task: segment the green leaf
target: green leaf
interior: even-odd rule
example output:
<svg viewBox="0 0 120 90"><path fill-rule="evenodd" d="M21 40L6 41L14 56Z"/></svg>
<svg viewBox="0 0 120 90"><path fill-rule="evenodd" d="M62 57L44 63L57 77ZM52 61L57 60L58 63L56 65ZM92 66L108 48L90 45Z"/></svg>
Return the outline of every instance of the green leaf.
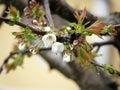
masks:
<svg viewBox="0 0 120 90"><path fill-rule="evenodd" d="M102 31L101 30L101 34L106 34L110 29L112 25L111 24L109 25L104 27Z"/></svg>
<svg viewBox="0 0 120 90"><path fill-rule="evenodd" d="M12 21L17 22L15 21L20 22L21 20L20 13L14 6L10 5L8 14L9 14ZM10 23L10 25L14 25L12 24Z"/></svg>
<svg viewBox="0 0 120 90"><path fill-rule="evenodd" d="M80 33L80 34L84 31L85 27L85 26L81 24L71 23L70 22L70 26L72 26L74 28L76 33Z"/></svg>
<svg viewBox="0 0 120 90"><path fill-rule="evenodd" d="M31 29L30 31L29 27L25 27L27 28L24 28L23 32L26 38L26 39L31 40L35 40L35 38L32 34Z"/></svg>
<svg viewBox="0 0 120 90"><path fill-rule="evenodd" d="M17 32L12 32L13 35L16 35Z"/></svg>
<svg viewBox="0 0 120 90"><path fill-rule="evenodd" d="M71 56L71 60L75 60L75 58L76 58L74 53L72 52Z"/></svg>
<svg viewBox="0 0 120 90"><path fill-rule="evenodd" d="M29 34L25 36L27 37L26 38L29 40L35 40L35 37Z"/></svg>
<svg viewBox="0 0 120 90"><path fill-rule="evenodd" d="M43 10L41 10L41 5L40 4L36 4L33 8L31 8L30 12L30 16L34 18L32 19L43 19L45 14Z"/></svg>
<svg viewBox="0 0 120 90"><path fill-rule="evenodd" d="M18 54L14 59L14 65L16 66L24 64L23 63L23 58L25 58L21 55L23 54Z"/></svg>
<svg viewBox="0 0 120 90"><path fill-rule="evenodd" d="M11 19L8 23L10 26L14 26L15 25L15 21Z"/></svg>
<svg viewBox="0 0 120 90"><path fill-rule="evenodd" d="M9 10L9 15L12 17L16 17L17 15L17 10L14 6L10 5Z"/></svg>
<svg viewBox="0 0 120 90"><path fill-rule="evenodd" d="M23 63L24 56L23 55L20 50L19 52L18 50L18 54L13 57L12 56L13 61L10 65L9 62L7 65L6 63L7 69L7 73L12 70L15 70L17 67L22 65Z"/></svg>
<svg viewBox="0 0 120 90"><path fill-rule="evenodd" d="M23 29L25 30L24 31L25 35L30 34L31 33L29 28L27 27Z"/></svg>
<svg viewBox="0 0 120 90"><path fill-rule="evenodd" d="M103 64L104 70L108 72L109 74L114 75L116 74L116 71L110 66L106 64Z"/></svg>

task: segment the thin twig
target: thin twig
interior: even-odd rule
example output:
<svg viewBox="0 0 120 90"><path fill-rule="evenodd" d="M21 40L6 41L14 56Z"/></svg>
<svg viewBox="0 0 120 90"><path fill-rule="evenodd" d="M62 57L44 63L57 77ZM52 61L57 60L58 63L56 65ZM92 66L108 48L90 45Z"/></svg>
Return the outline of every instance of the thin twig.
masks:
<svg viewBox="0 0 120 90"><path fill-rule="evenodd" d="M115 29L120 28L120 24L116 24L118 25L114 25L114 27Z"/></svg>
<svg viewBox="0 0 120 90"><path fill-rule="evenodd" d="M96 66L100 67L101 68L105 68L103 66L91 60L89 60L90 63L95 65Z"/></svg>
<svg viewBox="0 0 120 90"><path fill-rule="evenodd" d="M9 62L7 61L11 60L9 59L20 52L17 51L14 51L10 52L10 54L8 56L3 62L0 68L0 74L3 70L3 66ZM30 52L29 51L28 49L26 50L21 52L23 55Z"/></svg>
<svg viewBox="0 0 120 90"><path fill-rule="evenodd" d="M101 65L91 60L88 61L88 62L94 65L104 69L105 70L104 66ZM113 70L115 70L116 74L116 75L120 76L120 72L119 71L114 69L114 67Z"/></svg>
<svg viewBox="0 0 120 90"><path fill-rule="evenodd" d="M32 31L33 32L37 34L42 35L46 34L46 32L42 31L30 26L25 24L21 22L16 22L18 21L14 22L14 24L22 27L25 28L27 27L31 29ZM8 23L12 20L2 17L0 17L0 21L4 21L4 22Z"/></svg>
<svg viewBox="0 0 120 90"><path fill-rule="evenodd" d="M109 45L114 45L116 44L112 41L105 41L107 42L103 42L93 43L92 45L93 47L97 47L96 53L97 52L98 52L102 46Z"/></svg>
<svg viewBox="0 0 120 90"><path fill-rule="evenodd" d="M95 46L99 47L107 45L114 45L114 41L108 41L104 42L100 42L96 43L98 42L92 44L93 47L97 47Z"/></svg>
<svg viewBox="0 0 120 90"><path fill-rule="evenodd" d="M19 51L14 51L10 52L10 53L3 62L0 68L0 74L3 70L3 66L9 62L10 58L11 58L15 55L19 53ZM25 49L27 50L21 51L22 55L24 55L28 53L30 53L29 49ZM52 49L50 48L43 48L39 49L39 51L44 51Z"/></svg>

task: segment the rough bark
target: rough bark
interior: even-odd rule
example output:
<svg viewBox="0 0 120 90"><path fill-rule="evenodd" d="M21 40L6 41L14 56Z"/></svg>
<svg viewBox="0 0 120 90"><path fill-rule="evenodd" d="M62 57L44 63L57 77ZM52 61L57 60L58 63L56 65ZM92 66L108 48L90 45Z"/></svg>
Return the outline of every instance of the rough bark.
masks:
<svg viewBox="0 0 120 90"><path fill-rule="evenodd" d="M52 51L41 51L40 55L49 63L51 69L57 69L59 71L68 78L71 79L76 82L77 85L83 90L117 90L117 84L113 81L112 80L109 76L107 76L105 72L101 71L100 75L96 74L93 70L89 69L87 69L84 71L80 64L75 64L74 62L68 63L66 63L62 62L61 57L61 55L57 55L50 52Z"/></svg>

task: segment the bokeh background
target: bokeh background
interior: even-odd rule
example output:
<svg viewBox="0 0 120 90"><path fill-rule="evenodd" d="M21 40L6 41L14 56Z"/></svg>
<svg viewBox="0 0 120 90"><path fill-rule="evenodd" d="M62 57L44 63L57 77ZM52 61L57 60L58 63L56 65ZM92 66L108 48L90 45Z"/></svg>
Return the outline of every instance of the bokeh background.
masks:
<svg viewBox="0 0 120 90"><path fill-rule="evenodd" d="M3 72L0 76L0 90L79 90L79 89L75 83L72 80L68 79L56 70L51 70L50 71L49 66L40 56L35 55L30 58L25 57L24 63L22 67L18 67L15 71L11 71L10 73L6 74ZM19 27L17 26L8 26L7 24L3 23L3 24L0 28L0 65L1 65L3 61L12 49L15 42L14 38L11 33L13 31L19 30ZM120 61L118 53L116 49L112 47L106 47L106 49L102 50L101 53L106 53L104 52L108 53L104 55L106 59L102 60L104 58L100 58L101 62L112 64L116 69L120 69L119 68ZM94 14L96 14L93 10L94 3L92 3L96 0L67 0L67 2L75 8L82 9L86 6L87 10ZM120 0L109 0L107 1L111 1L109 11L111 12L116 11L120 11ZM4 7L4 5L1 5L0 7L0 11L2 11ZM95 40L95 39L91 38L88 40L93 41ZM109 62L104 60L110 60ZM98 39L96 39L97 40L98 42Z"/></svg>

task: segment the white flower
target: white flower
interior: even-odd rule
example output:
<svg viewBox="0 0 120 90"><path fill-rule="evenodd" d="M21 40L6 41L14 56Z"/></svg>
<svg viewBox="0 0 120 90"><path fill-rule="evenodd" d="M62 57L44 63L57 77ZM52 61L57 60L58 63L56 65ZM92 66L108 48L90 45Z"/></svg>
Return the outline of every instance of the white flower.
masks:
<svg viewBox="0 0 120 90"><path fill-rule="evenodd" d="M24 43L20 43L18 47L19 50L24 51L26 46L26 44Z"/></svg>
<svg viewBox="0 0 120 90"><path fill-rule="evenodd" d="M63 56L63 62L70 62L70 54L65 53Z"/></svg>
<svg viewBox="0 0 120 90"><path fill-rule="evenodd" d="M48 26L44 27L44 29L46 32L50 32L51 30L52 29Z"/></svg>
<svg viewBox="0 0 120 90"><path fill-rule="evenodd" d="M64 47L63 43L57 42L55 42L52 46L52 52L56 53L60 53L64 51Z"/></svg>
<svg viewBox="0 0 120 90"><path fill-rule="evenodd" d="M48 35L44 35L42 38L43 43L46 48L51 47L53 44L54 43L56 42L56 36L53 34L46 34Z"/></svg>
<svg viewBox="0 0 120 90"><path fill-rule="evenodd" d="M71 30L71 27L67 26L69 27L66 27L67 30Z"/></svg>

